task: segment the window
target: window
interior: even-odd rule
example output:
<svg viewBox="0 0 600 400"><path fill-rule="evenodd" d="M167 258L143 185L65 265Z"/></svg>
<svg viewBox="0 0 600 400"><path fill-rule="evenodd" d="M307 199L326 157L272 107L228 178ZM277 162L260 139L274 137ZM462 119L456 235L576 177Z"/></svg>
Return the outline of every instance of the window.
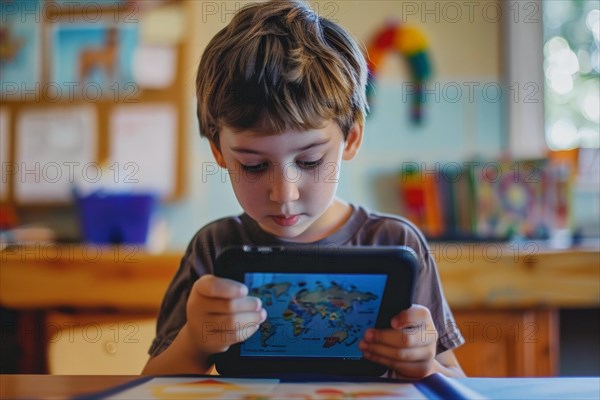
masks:
<svg viewBox="0 0 600 400"><path fill-rule="evenodd" d="M595 0L554 0L542 2L544 47L544 87L545 129L546 143L551 150L564 150L578 148L600 148L600 55L599 51L600 31L600 17L599 2Z"/></svg>

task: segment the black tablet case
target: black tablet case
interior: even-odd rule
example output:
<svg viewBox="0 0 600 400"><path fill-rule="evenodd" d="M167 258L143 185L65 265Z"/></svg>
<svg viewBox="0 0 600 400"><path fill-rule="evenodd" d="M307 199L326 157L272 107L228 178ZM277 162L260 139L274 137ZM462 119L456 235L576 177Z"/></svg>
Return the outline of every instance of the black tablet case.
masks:
<svg viewBox="0 0 600 400"><path fill-rule="evenodd" d="M219 256L216 263L215 275L241 281L245 272L302 273L324 273L385 274L389 276L375 328L389 328L390 319L399 312L410 307L417 266L417 259L413 250L404 246L370 247L355 246L347 247L321 247L303 246L269 247L246 246L225 249ZM214 359L219 373L234 376L246 376L252 374L287 373L298 373L331 374L334 370L337 375L364 376L382 376L387 368L364 359L358 360L348 360L335 358L269 357L242 357L239 343L234 345L226 352L215 355Z"/></svg>

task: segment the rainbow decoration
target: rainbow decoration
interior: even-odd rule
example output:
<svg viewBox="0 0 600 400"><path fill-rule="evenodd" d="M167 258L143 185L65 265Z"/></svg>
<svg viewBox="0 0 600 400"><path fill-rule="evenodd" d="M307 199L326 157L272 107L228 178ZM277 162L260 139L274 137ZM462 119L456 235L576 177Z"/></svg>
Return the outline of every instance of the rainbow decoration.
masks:
<svg viewBox="0 0 600 400"><path fill-rule="evenodd" d="M407 60L411 72L413 84L408 88L411 98L411 120L416 123L421 123L423 115L422 106L424 102L423 87L424 83L431 76L431 67L427 50L427 39L421 30L416 27L404 25L396 22L391 22L376 34L368 48L368 58L369 76L367 90L368 103L372 105L372 99L375 89L375 78L377 71L383 60L390 52L398 53Z"/></svg>

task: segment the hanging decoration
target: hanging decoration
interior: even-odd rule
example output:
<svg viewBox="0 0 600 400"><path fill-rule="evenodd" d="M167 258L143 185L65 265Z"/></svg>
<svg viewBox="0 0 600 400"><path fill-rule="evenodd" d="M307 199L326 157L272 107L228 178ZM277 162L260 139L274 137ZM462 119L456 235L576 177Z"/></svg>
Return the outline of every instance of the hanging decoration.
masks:
<svg viewBox="0 0 600 400"><path fill-rule="evenodd" d="M423 93L425 81L431 76L431 67L428 54L427 39L421 30L417 27L404 25L397 22L390 22L381 30L377 33L368 47L368 57L369 77L367 91L368 101L371 107L375 89L375 79L377 71L385 57L390 53L398 53L407 60L411 74L412 83L409 94L411 98L411 120L418 124L422 122L423 116L422 107L425 101Z"/></svg>

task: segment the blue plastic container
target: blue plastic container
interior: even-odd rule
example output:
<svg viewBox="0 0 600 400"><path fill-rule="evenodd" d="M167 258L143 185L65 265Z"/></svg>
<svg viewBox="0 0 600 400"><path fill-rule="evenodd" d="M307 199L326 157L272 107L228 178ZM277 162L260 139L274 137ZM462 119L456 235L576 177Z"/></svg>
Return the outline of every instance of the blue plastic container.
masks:
<svg viewBox="0 0 600 400"><path fill-rule="evenodd" d="M98 192L77 199L81 228L84 240L88 242L100 244L145 244L148 235L150 220L157 203L156 195L150 194L108 194Z"/></svg>

